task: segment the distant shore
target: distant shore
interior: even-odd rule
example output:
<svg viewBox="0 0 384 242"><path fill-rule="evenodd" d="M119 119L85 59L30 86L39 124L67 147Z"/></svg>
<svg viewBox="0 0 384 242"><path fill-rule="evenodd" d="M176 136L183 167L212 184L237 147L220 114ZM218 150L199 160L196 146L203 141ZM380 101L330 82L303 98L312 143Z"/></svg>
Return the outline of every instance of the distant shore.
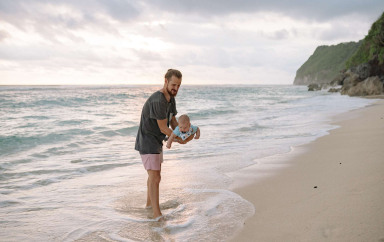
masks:
<svg viewBox="0 0 384 242"><path fill-rule="evenodd" d="M384 142L384 100L379 100L373 105L346 113L335 117L334 123L340 127L309 144L297 147L288 156L288 166L280 170L273 175L233 190L255 206L255 214L246 220L243 228L233 237L232 241L384 241ZM256 165L247 169L246 173L258 172Z"/></svg>

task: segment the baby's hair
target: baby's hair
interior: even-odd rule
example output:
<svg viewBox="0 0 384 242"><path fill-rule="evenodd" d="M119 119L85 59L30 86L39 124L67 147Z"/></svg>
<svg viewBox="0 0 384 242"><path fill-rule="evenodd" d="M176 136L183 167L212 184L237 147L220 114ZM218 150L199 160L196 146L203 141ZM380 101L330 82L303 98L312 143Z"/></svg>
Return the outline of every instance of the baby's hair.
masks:
<svg viewBox="0 0 384 242"><path fill-rule="evenodd" d="M188 115L184 114L179 117L179 122L190 122L190 119Z"/></svg>

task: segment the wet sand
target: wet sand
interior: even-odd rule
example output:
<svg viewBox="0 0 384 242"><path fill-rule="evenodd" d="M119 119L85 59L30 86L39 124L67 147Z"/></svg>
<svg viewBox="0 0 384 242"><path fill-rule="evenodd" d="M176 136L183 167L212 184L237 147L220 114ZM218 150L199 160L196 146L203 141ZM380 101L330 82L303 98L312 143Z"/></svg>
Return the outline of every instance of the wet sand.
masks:
<svg viewBox="0 0 384 242"><path fill-rule="evenodd" d="M279 164L290 164L287 166L282 165L275 173L234 189L234 191L252 203L255 208L255 214L246 220L243 228L233 237L232 241L375 241L384 241L384 100L378 100L376 104L335 117L334 123L340 127L331 131L329 135L324 136L308 144L294 148L293 152L278 159L286 159ZM250 175L261 171L260 164L244 169L243 178L250 179Z"/></svg>

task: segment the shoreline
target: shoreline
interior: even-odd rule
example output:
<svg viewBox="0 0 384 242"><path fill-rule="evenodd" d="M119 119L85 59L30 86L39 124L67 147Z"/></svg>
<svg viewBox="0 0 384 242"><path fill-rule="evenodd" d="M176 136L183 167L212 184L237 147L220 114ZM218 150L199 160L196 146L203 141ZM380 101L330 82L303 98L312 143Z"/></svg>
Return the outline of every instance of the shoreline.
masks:
<svg viewBox="0 0 384 242"><path fill-rule="evenodd" d="M232 241L384 241L384 152L382 148L384 141L384 100L379 100L373 104L363 108L337 115L331 123L339 127L331 130L328 135L323 136L310 143L296 147L293 151L283 156L275 157L271 163L266 162L265 165L277 166L278 170L261 168L259 164L241 170L234 176L236 181L242 178L249 182L233 188L232 190L254 205L255 213L245 221L244 226L233 236ZM256 180L251 175L265 171L266 175Z"/></svg>

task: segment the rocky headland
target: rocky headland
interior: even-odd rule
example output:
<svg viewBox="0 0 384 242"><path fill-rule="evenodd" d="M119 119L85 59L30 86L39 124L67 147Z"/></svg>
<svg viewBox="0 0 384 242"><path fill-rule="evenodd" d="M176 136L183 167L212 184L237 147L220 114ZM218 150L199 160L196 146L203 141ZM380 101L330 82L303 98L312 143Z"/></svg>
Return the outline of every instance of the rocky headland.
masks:
<svg viewBox="0 0 384 242"><path fill-rule="evenodd" d="M380 95L384 94L384 12L379 19L373 23L367 35L363 40L356 42L343 43L331 46L321 46L316 49L314 53L298 70L293 85L308 85L308 91L314 91L328 88L330 92L340 92L344 95L355 96L361 96Z"/></svg>

